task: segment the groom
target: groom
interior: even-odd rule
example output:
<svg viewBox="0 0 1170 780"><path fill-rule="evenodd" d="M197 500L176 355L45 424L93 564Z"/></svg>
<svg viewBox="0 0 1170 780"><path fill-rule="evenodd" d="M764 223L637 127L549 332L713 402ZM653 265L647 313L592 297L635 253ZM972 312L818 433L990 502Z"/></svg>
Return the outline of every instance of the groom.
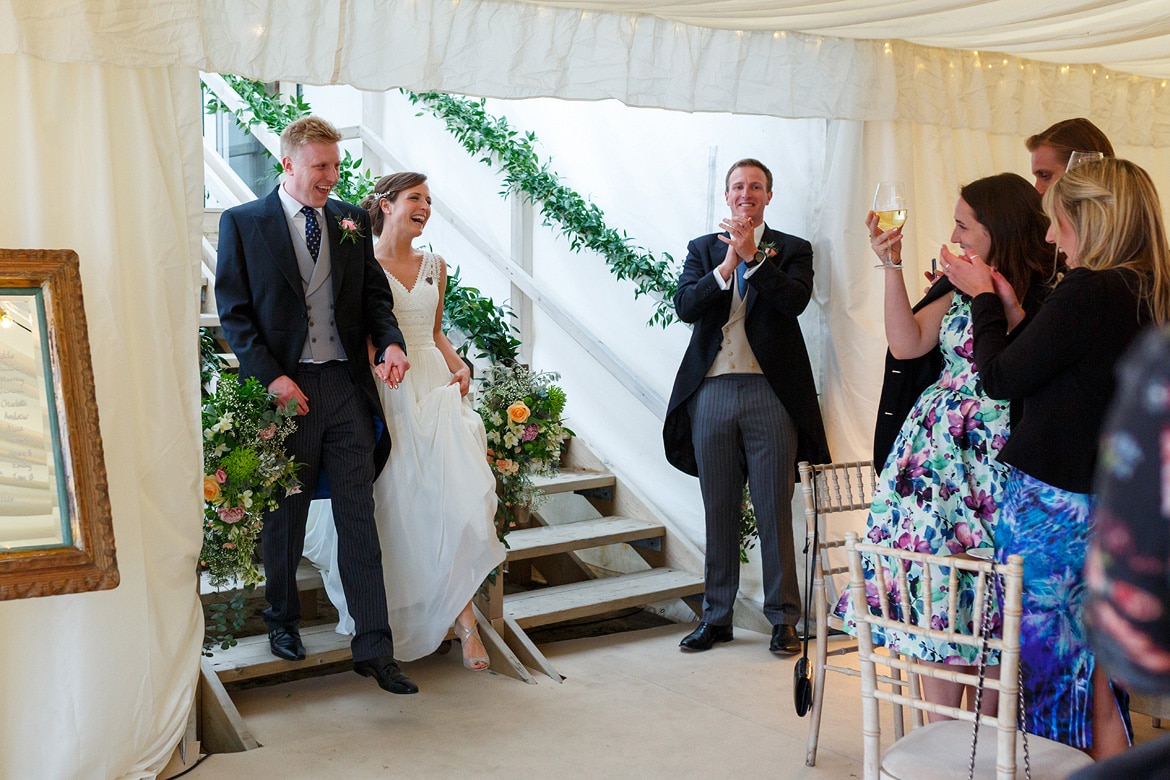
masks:
<svg viewBox="0 0 1170 780"><path fill-rule="evenodd" d="M303 552L307 513L322 469L328 480L339 546L338 567L356 631L351 646L355 672L374 677L382 688L393 693L415 693L419 689L395 664L378 539L373 516L372 483L391 451L388 435L376 440L374 421L383 415L367 360L367 337L376 348L378 378L395 388L409 367L387 280L373 255L367 215L359 208L328 198L339 177L341 135L330 123L313 116L288 124L280 138L283 173L281 184L266 198L226 210L221 217L215 290L222 329L240 364L239 377L254 376L284 405L295 402L298 429L285 440L291 458L299 463L304 492L285 498L278 509L266 515L261 536L268 606L264 613L272 654L288 660L303 660L306 654L299 633L300 606L295 573Z"/></svg>

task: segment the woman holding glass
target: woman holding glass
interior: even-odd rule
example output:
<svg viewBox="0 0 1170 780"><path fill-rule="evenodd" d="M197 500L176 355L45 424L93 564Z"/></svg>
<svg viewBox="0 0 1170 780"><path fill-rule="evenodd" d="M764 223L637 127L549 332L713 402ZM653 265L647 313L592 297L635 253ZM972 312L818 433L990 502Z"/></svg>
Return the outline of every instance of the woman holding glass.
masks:
<svg viewBox="0 0 1170 780"><path fill-rule="evenodd" d="M940 346L943 360L940 376L919 397L901 427L880 474L870 511L867 536L870 542L930 553L961 553L970 548L992 548L992 527L1004 484L1004 470L995 460L1009 433L1009 403L988 398L982 390L971 349L970 299L944 279L933 287L931 300L913 312L901 271L902 229L881 230L876 213L870 212L867 221L874 253L892 262L885 274L885 327L891 353L898 359L912 359ZM983 253L1019 297L1036 306L1047 291L1045 270L1052 254L1044 239L1047 225L1036 190L1017 174L1005 173L972 182L961 189L955 208L952 240L966 252ZM875 640L893 650L974 674L977 650L943 642L908 642L903 635L890 631L875 634ZM924 698L954 707L962 706L964 685L949 682L925 681ZM923 607L922 571L919 566L908 571L911 604ZM933 596L936 628L945 625L947 598L936 591ZM969 621L975 609L972 586L959 595L960 609ZM837 608L852 631L851 604L846 594ZM936 589L948 580L935 570L931 579ZM879 594L869 592L870 604L876 609ZM985 708L995 706L985 695Z"/></svg>
<svg viewBox="0 0 1170 780"><path fill-rule="evenodd" d="M1170 256L1158 196L1147 173L1129 161L1107 158L1066 172L1045 194L1044 205L1051 222L1049 237L1066 254L1069 269L1042 309L1035 313L974 250L960 257L943 252L942 268L957 287L973 297L974 353L986 392L994 398L1017 398L1023 406L1021 420L999 456L1009 473L996 534L996 556L1000 561L1016 553L1025 557L1021 666L1028 732L1085 749L1097 759L1122 751L1128 744L1124 695L1113 689L1085 641L1083 615L1085 549L1092 530L1094 468L1103 420L1115 387L1114 371L1119 358L1145 324L1170 320Z"/></svg>

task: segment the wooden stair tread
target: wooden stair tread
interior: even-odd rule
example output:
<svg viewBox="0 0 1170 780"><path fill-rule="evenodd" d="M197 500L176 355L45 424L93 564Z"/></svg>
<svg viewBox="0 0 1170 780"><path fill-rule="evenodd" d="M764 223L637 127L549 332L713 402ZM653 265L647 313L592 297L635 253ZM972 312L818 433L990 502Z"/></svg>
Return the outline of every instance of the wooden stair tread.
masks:
<svg viewBox="0 0 1170 780"><path fill-rule="evenodd" d="M513 561L605 545L658 537L665 533L661 523L633 518L609 516L560 524L513 530L508 535L508 560Z"/></svg>
<svg viewBox="0 0 1170 780"><path fill-rule="evenodd" d="M309 591L324 588L322 577L318 569L307 559L302 558L297 569L296 578L298 591ZM222 594L235 591L241 589L238 581L229 584L218 592L210 586L206 572L201 572L200 577L200 597L205 601ZM259 568L262 580L255 587L256 592L262 592L265 585L263 564Z"/></svg>
<svg viewBox="0 0 1170 780"><path fill-rule="evenodd" d="M335 633L336 622L301 629L300 634L307 653L303 661L289 661L278 658L271 654L267 634L239 638L235 647L223 651L217 647L211 648L214 654L208 661L221 681L227 683L321 666L351 659L350 636Z"/></svg>
<svg viewBox="0 0 1170 780"><path fill-rule="evenodd" d="M649 570L539 589L505 596L504 612L512 617L522 629L589 616L677 597L693 595L703 592L704 584L702 576L665 568L655 568Z"/></svg>
<svg viewBox="0 0 1170 780"><path fill-rule="evenodd" d="M616 481L614 475L610 473L571 468L563 468L551 476L537 476L533 478L533 484L543 492L547 494L565 493L602 487L613 487Z"/></svg>

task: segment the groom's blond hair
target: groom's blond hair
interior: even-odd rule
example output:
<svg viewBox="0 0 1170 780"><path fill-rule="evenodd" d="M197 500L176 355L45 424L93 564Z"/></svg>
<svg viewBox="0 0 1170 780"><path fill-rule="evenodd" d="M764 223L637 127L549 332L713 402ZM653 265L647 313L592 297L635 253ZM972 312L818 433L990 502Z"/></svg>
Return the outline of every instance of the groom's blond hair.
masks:
<svg viewBox="0 0 1170 780"><path fill-rule="evenodd" d="M337 143L342 140L342 136L335 126L325 120L315 116L308 116L290 123L283 131L280 136L280 149L282 158L291 157L303 147L310 143Z"/></svg>

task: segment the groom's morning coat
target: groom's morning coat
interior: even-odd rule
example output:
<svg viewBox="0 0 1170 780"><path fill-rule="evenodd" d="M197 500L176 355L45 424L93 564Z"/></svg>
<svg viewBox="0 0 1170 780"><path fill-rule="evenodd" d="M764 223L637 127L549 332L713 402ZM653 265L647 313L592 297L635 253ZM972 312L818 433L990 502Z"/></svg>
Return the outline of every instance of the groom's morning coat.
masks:
<svg viewBox="0 0 1170 780"><path fill-rule="evenodd" d="M797 316L805 309L811 296L813 275L811 245L806 240L766 228L760 244L776 250L747 279L745 334L763 374L793 420L798 433L796 460L822 464L830 459L810 362ZM721 289L711 273L725 258L728 245L718 240L718 232L691 240L674 303L681 319L693 324L692 336L676 378L664 425L664 445L668 461L682 471L695 476L699 475L692 439L689 401L713 363L723 338L722 328L728 320L733 292Z"/></svg>

